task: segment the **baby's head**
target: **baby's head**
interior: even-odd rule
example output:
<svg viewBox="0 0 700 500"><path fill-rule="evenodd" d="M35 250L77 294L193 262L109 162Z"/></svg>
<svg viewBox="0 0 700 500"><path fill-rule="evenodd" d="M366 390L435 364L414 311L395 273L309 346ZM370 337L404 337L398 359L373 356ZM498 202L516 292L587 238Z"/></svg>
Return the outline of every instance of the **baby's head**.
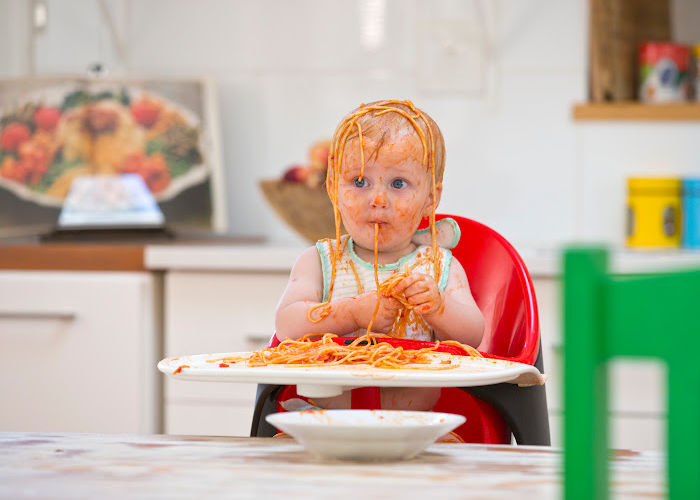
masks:
<svg viewBox="0 0 700 500"><path fill-rule="evenodd" d="M436 123L426 114L407 101L379 101L360 106L344 118L336 130L331 148L327 181L327 186L331 200L335 201L346 228L356 242L363 246L373 246L375 223L379 228L379 242L382 250L390 250L409 241L423 217L430 215L440 200L445 158L444 140Z"/></svg>

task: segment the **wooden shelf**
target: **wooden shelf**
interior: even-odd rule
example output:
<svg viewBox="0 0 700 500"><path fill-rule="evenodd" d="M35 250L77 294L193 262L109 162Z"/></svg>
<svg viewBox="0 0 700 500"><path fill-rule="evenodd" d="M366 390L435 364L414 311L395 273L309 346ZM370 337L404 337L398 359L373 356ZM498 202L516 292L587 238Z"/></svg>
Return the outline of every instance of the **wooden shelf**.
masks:
<svg viewBox="0 0 700 500"><path fill-rule="evenodd" d="M622 103L576 104L573 108L573 118L577 121L700 121L700 103L658 104L643 104L635 102L620 102Z"/></svg>

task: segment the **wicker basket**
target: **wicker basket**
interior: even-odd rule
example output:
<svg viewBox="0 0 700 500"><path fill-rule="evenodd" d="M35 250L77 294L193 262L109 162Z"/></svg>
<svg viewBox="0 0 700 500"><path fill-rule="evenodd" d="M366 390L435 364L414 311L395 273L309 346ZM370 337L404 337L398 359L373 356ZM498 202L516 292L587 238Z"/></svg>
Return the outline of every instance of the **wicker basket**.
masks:
<svg viewBox="0 0 700 500"><path fill-rule="evenodd" d="M268 202L279 216L294 230L309 241L314 242L322 238L335 237L335 229L333 209L325 188L311 188L302 183L297 183L278 180L262 180L260 184L261 189ZM341 234L346 231L341 226Z"/></svg>
<svg viewBox="0 0 700 500"><path fill-rule="evenodd" d="M589 0L589 43L590 99L594 102L634 100L638 84L639 71L637 59L639 43L646 41L658 41L671 40L673 34L671 24L671 0Z"/></svg>

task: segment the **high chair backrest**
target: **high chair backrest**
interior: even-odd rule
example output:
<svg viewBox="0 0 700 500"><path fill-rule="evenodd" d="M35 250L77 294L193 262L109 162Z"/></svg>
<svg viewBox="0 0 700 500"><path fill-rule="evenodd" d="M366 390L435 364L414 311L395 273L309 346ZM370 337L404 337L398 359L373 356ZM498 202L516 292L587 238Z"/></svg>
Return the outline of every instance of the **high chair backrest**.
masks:
<svg viewBox="0 0 700 500"><path fill-rule="evenodd" d="M607 361L616 356L653 357L664 361L668 368L668 458L669 494L671 498L700 498L700 364L697 359L700 352L700 270L630 277L613 276L608 272L607 253L604 249L570 248L564 254L564 448L565 499L604 499L608 497L608 434Z"/></svg>
<svg viewBox="0 0 700 500"><path fill-rule="evenodd" d="M539 350L539 324L537 306L533 285L526 267L518 253L506 239L489 227L468 218L452 215L440 214L435 217L441 219L447 217L453 218L460 226L461 236L459 243L452 251L453 255L463 266L467 275L472 294L485 319L485 334L479 350L515 361L534 365Z"/></svg>

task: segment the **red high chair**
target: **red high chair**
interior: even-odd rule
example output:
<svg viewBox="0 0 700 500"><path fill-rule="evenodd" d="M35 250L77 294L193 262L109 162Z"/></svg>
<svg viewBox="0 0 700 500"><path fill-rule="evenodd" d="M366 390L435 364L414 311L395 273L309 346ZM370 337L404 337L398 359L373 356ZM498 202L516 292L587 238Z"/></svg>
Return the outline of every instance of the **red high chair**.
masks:
<svg viewBox="0 0 700 500"><path fill-rule="evenodd" d="M463 217L437 214L437 219L450 217L457 221L461 232L460 242L451 252L465 269L473 296L485 319L484 337L478 349L489 356L534 365L542 372L543 368L537 307L534 289L528 272L521 258L509 242L499 234L485 225ZM459 388L444 388L434 410L465 415L466 423L455 430L466 442L509 444L513 435L518 444L537 445L550 445L549 424L544 386L522 387L505 383L488 386ZM250 436L272 436L277 431L265 421L264 415L281 410L278 400L284 386L259 385ZM376 407L378 389L354 389L352 396L353 406ZM287 395L295 393L290 386L286 391ZM270 345L279 343L274 335Z"/></svg>

